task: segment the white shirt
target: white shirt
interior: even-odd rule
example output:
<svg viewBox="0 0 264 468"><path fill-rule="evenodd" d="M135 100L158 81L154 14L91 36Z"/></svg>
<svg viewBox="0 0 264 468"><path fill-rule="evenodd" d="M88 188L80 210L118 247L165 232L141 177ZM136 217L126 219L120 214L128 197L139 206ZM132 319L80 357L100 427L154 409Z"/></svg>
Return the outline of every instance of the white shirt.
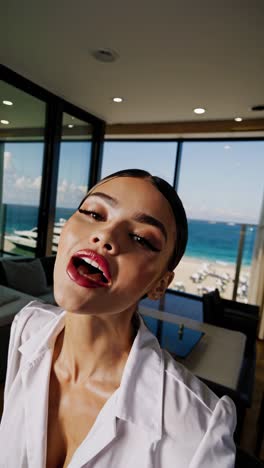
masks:
<svg viewBox="0 0 264 468"><path fill-rule="evenodd" d="M236 422L234 403L226 396L219 400L206 386L179 364L165 351L161 349L156 338L145 326L141 318L140 325L125 366L120 386L112 395L100 412L90 432L75 452L68 467L73 468L228 468L234 467L235 451L233 433ZM4 409L0 429L0 468L46 468L46 454L49 380L54 344L57 336L64 327L66 312L56 307L36 302L32 302L17 314L12 325L4 399Z"/></svg>

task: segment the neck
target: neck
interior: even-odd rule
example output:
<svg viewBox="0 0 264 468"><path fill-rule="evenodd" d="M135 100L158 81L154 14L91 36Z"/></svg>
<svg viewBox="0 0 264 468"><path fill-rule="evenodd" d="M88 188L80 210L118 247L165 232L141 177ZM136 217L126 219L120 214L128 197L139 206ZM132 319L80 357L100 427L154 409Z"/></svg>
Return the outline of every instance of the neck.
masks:
<svg viewBox="0 0 264 468"><path fill-rule="evenodd" d="M56 345L57 350L55 354L56 365L63 379L68 382L84 384L88 382L110 384L117 388L120 384L121 379L124 367L136 334L135 325L135 320L132 319L135 309L136 308L114 315L86 315L67 312L65 318L65 327L58 339Z"/></svg>

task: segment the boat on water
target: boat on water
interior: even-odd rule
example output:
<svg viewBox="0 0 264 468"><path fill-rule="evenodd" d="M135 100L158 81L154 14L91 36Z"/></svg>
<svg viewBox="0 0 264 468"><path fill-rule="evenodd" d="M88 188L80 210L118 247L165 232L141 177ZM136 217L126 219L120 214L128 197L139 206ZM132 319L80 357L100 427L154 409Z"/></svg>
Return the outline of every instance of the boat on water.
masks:
<svg viewBox="0 0 264 468"><path fill-rule="evenodd" d="M38 228L34 226L31 230L14 230L14 234L6 235L5 239L11 242L15 247L20 248L27 251L32 252L36 249L38 233ZM57 253L59 238L63 227L66 222L66 219L60 217L59 221L54 223L53 237L52 250L53 253Z"/></svg>

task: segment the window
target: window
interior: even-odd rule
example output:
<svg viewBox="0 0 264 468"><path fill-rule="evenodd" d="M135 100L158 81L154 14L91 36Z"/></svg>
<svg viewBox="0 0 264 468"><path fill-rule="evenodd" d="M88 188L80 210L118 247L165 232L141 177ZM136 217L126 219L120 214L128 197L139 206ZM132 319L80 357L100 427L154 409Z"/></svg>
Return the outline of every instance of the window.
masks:
<svg viewBox="0 0 264 468"><path fill-rule="evenodd" d="M173 288L180 289L193 294L201 294L217 287L224 298L232 299L239 243L243 225L247 226L242 261L242 267L237 290L237 300L247 301L247 291L250 278L250 272L256 228L259 218L263 191L264 155L264 143L260 141L222 142L185 142L183 146L181 167L178 191L186 209L189 225L189 239L186 253L183 260L176 270Z"/></svg>
<svg viewBox="0 0 264 468"><path fill-rule="evenodd" d="M38 235L36 229L38 217L42 172L44 144L45 104L41 101L1 81L0 87L1 101L0 107L1 113L1 119L9 123L0 123L0 159L2 163L2 171L0 171L0 228L1 250L8 254L14 254L34 256ZM11 101L12 105L3 105L3 100Z"/></svg>
<svg viewBox="0 0 264 468"><path fill-rule="evenodd" d="M177 144L176 142L135 142L113 142L107 141L104 145L103 161L102 163L101 178L119 170L135 168L145 170L152 173L152 174L163 178L173 185L176 158Z"/></svg>
<svg viewBox="0 0 264 468"><path fill-rule="evenodd" d="M57 251L58 242L62 227L66 221L76 210L81 200L87 192L91 158L91 125L65 113L63 115L63 128L62 139L60 147L60 152L59 171L57 193L55 221L53 240L53 252Z"/></svg>

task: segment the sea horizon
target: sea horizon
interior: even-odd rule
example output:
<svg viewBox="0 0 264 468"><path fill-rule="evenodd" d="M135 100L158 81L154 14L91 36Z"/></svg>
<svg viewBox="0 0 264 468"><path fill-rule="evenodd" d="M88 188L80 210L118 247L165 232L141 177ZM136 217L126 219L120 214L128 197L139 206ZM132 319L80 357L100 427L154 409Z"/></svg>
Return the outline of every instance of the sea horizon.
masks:
<svg viewBox="0 0 264 468"><path fill-rule="evenodd" d="M250 226L256 227L259 225L256 223L252 222L249 220L240 221L228 219L208 219L192 217L188 217L188 222L191 221L206 222L204 223L212 224L225 223L232 226L233 225L240 225L244 224ZM22 207L26 207L33 208L37 210L38 210L38 205L25 204L7 203L9 204L3 203L3 206ZM72 213L77 210L77 207L68 207L58 206L55 211L60 210L68 210L72 212Z"/></svg>

